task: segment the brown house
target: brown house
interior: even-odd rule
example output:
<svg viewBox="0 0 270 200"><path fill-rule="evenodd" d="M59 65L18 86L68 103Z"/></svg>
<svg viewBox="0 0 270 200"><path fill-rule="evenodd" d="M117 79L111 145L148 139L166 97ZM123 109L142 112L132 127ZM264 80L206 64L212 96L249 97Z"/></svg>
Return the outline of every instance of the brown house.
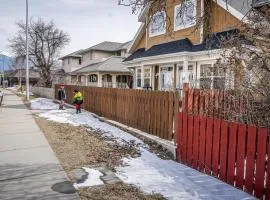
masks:
<svg viewBox="0 0 270 200"><path fill-rule="evenodd" d="M225 39L235 32L239 24L246 19L244 17L251 7L252 1L240 0L233 0L229 1L221 0L216 0L212 2L211 7L206 6L206 0L191 0L187 1L181 0L176 1L168 0L166 11L158 11L151 15L150 10L154 10L150 5L146 6L139 16L139 20L142 24L132 42L129 52L131 54L124 62L129 68L133 69L134 75L134 88L138 89L148 87L154 90L169 90L182 89L183 83L188 82L194 87L209 88L209 89L226 87L225 77L229 74L223 69L217 68L215 64L222 52L220 45L221 39ZM210 11L211 15L209 19L205 19L205 13ZM166 20L165 13L170 17L170 23Z"/></svg>

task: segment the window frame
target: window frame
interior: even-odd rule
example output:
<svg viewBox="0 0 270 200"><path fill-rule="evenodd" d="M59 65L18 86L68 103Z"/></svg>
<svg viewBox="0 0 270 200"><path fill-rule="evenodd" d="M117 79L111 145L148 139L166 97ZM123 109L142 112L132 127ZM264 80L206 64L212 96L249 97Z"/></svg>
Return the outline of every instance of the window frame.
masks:
<svg viewBox="0 0 270 200"><path fill-rule="evenodd" d="M195 9L194 8L195 15L194 13L195 20L194 18L194 23L192 24L187 25L183 23L184 24L178 25L176 25L176 18L178 14L177 13L177 9L182 6L182 4L186 2L186 0L183 1L183 2L175 6L174 11L174 31L182 30L185 29L190 28L196 25L197 21L197 0L191 0L189 1L193 1ZM184 13L184 18L186 17L186 13Z"/></svg>
<svg viewBox="0 0 270 200"><path fill-rule="evenodd" d="M142 67L138 67L140 68L136 68L136 88L138 88L139 89L143 87L142 85L143 85L142 79L144 78L142 77L143 75L142 69L143 71ZM138 70L141 70L140 74L141 76L140 75L141 83L139 88L138 86Z"/></svg>
<svg viewBox="0 0 270 200"><path fill-rule="evenodd" d="M159 86L160 90L165 91L171 90L173 89L174 79L174 69L173 65L163 65L165 66L160 66L160 70L159 83L160 85ZM163 71L167 71L171 73L171 77L172 83L170 88L161 87L163 86L162 80L162 76L163 72L162 74L163 69L167 69ZM172 68L171 69L171 70L168 69Z"/></svg>
<svg viewBox="0 0 270 200"><path fill-rule="evenodd" d="M88 83L98 83L98 75L96 74L89 74L88 77ZM94 77L97 79L94 81L93 82L93 78L90 77Z"/></svg>
<svg viewBox="0 0 270 200"><path fill-rule="evenodd" d="M210 81L210 88L203 88L206 89L211 89L209 90L216 89L225 89L227 88L226 83L226 78L227 72L226 67L224 73L223 71L222 73L224 74L221 74L219 70L223 70L225 69L219 68L212 63L207 63L203 64L200 64L199 80L199 84L200 88L202 88L201 83L201 79L209 79ZM224 79L224 87L222 88L218 88L214 87L215 85L215 79ZM204 65L209 65L210 69L210 72L207 73L210 73L202 77L202 69ZM218 74L216 75L214 70L215 70L216 67L218 71Z"/></svg>
<svg viewBox="0 0 270 200"><path fill-rule="evenodd" d="M151 67L144 67L143 70L143 78L142 76L143 82L143 87L152 87L152 81L151 83L152 79L152 74ZM145 86L145 79L149 79L149 86ZM146 78L145 73L146 75L145 70L149 70L150 71L146 73L149 73L149 77L148 75Z"/></svg>
<svg viewBox="0 0 270 200"><path fill-rule="evenodd" d="M151 22L149 23L148 32L149 37L154 37L160 35L162 35L166 33L167 24L166 19L166 15L165 11L157 11L156 13L151 16ZM150 31L152 26L152 21L156 14L157 15L159 14L157 13L161 13L163 14L164 22L164 29L165 30L154 33L150 33L152 32Z"/></svg>

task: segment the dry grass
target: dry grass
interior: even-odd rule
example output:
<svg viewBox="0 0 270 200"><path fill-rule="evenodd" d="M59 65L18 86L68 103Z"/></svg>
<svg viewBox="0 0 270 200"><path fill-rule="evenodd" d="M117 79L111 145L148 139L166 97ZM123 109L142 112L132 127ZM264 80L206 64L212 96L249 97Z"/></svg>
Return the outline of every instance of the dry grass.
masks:
<svg viewBox="0 0 270 200"><path fill-rule="evenodd" d="M107 164L105 165L111 169L120 164L123 157L132 156L137 156L139 153L136 148L133 148L131 144L127 144L123 146L118 145L115 143L107 143L100 133L90 132L85 128L81 127L77 127L67 124L62 124L54 122L41 118L36 118L37 122L56 154L62 165L65 170L70 170L84 166L102 164Z"/></svg>
<svg viewBox="0 0 270 200"><path fill-rule="evenodd" d="M41 118L36 118L37 122L57 156L58 159L72 181L74 179L71 170L87 166L95 165L96 166L106 166L113 170L117 166L121 165L121 158L129 156L138 156L139 153L132 143L121 146L113 142L108 143L105 138L102 137L100 133L95 132L91 132L82 127L76 127L66 124L62 124L54 122ZM158 194L147 195L135 187L122 183L117 184L96 186L78 190L82 200L158 200L162 200L165 198Z"/></svg>
<svg viewBox="0 0 270 200"><path fill-rule="evenodd" d="M146 195L136 188L125 184L119 183L119 184L91 187L80 191L80 196L82 200L90 200L88 199L95 200L165 200L165 198L158 194Z"/></svg>

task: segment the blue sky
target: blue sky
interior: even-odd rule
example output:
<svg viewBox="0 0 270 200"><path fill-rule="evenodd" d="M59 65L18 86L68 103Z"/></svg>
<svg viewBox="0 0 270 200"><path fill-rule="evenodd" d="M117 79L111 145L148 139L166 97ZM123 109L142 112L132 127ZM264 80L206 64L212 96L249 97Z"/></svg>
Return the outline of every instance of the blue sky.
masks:
<svg viewBox="0 0 270 200"><path fill-rule="evenodd" d="M133 38L139 26L137 19L137 16L131 13L131 7L118 6L118 0L29 0L29 16L36 18L40 17L46 20L50 20L53 19L58 27L67 32L68 32L71 38L71 43L63 50L63 54L89 47L100 42L105 41L125 42ZM7 47L8 44L7 39L11 37L16 31L16 26L13 24L17 21L25 19L25 0L0 0L0 49L6 52L10 51Z"/></svg>

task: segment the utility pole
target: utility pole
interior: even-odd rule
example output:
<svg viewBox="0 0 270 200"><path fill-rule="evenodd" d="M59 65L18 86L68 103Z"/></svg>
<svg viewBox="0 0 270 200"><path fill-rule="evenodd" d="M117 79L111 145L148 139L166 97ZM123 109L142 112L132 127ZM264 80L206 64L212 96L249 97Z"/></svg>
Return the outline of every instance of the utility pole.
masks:
<svg viewBox="0 0 270 200"><path fill-rule="evenodd" d="M29 48L28 44L29 46L28 41L28 0L26 0L26 97L28 102L30 98L29 97Z"/></svg>

